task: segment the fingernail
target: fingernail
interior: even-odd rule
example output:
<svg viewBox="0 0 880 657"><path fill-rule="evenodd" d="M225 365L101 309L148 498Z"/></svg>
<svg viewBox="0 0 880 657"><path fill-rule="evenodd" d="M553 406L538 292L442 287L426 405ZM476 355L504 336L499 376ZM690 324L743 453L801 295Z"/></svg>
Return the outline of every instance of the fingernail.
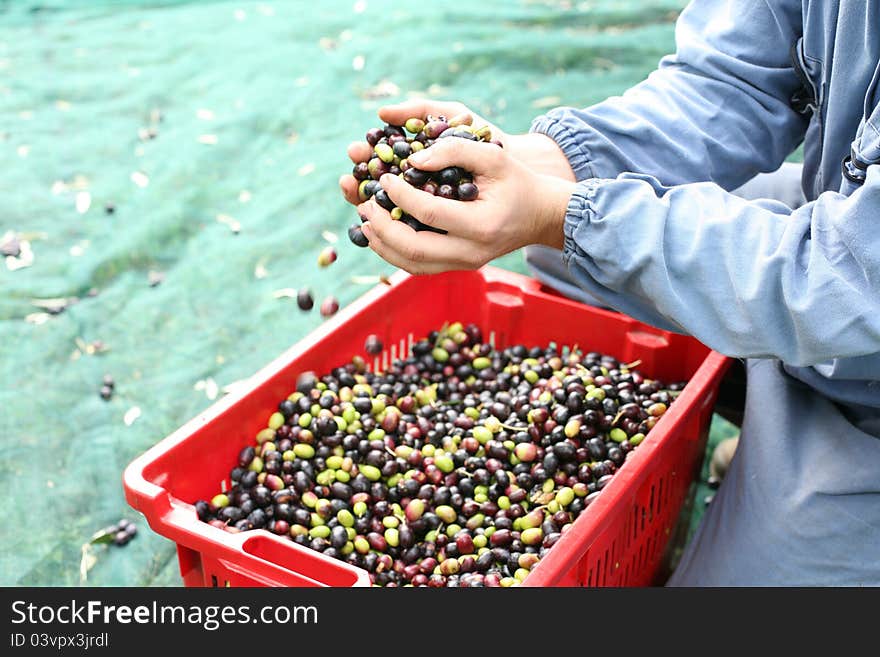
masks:
<svg viewBox="0 0 880 657"><path fill-rule="evenodd" d="M383 188L391 181L397 177L391 174L387 173L381 176L379 182L382 184Z"/></svg>
<svg viewBox="0 0 880 657"><path fill-rule="evenodd" d="M423 164L427 162L430 157L426 149L409 154L407 161L411 164Z"/></svg>

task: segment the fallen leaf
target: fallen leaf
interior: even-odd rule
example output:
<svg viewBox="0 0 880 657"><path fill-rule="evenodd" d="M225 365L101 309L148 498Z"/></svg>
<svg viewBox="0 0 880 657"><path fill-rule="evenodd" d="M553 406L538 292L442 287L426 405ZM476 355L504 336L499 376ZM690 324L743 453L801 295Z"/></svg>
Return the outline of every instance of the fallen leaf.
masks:
<svg viewBox="0 0 880 657"><path fill-rule="evenodd" d="M48 233L40 231L32 231L28 232L22 232L17 234L19 238L22 242L27 241L43 240L48 238Z"/></svg>
<svg viewBox="0 0 880 657"><path fill-rule="evenodd" d="M264 264L268 261L266 257L260 259L257 263L254 270L254 277L257 279L263 279L267 277L269 273Z"/></svg>
<svg viewBox="0 0 880 657"><path fill-rule="evenodd" d="M150 287L155 287L161 284L165 280L166 276L163 272L152 270L148 272L148 283Z"/></svg>
<svg viewBox="0 0 880 657"><path fill-rule="evenodd" d="M380 282L380 277L377 275L354 275L350 277L351 283L362 285L371 285Z"/></svg>
<svg viewBox="0 0 880 657"><path fill-rule="evenodd" d="M382 283L390 286L392 284L386 275L354 275L350 277L350 281L355 284L370 285L378 283Z"/></svg>
<svg viewBox="0 0 880 657"><path fill-rule="evenodd" d="M87 580L89 570L96 564L97 558L93 553L91 544L87 543L82 546L81 551L82 553L80 565L80 584L85 583Z"/></svg>
<svg viewBox="0 0 880 657"><path fill-rule="evenodd" d="M19 252L18 256L11 256L7 255L5 260L7 268L11 271L13 271L31 266L34 261L34 255L28 240L22 239L19 242Z"/></svg>
<svg viewBox="0 0 880 657"><path fill-rule="evenodd" d="M336 244L339 238L336 234L325 229L322 233L322 237L327 241L332 244Z"/></svg>
<svg viewBox="0 0 880 657"><path fill-rule="evenodd" d="M77 193L75 201L75 206L78 213L83 214L87 212L91 205L91 196L89 192L84 191Z"/></svg>
<svg viewBox="0 0 880 657"><path fill-rule="evenodd" d="M216 220L221 223L227 225L233 233L238 234L241 229L241 224L231 216L221 213L216 216Z"/></svg>
<svg viewBox="0 0 880 657"><path fill-rule="evenodd" d="M100 530L94 533L89 542L90 545L107 544L112 543L115 535L115 528L109 528L109 527Z"/></svg>
<svg viewBox="0 0 880 657"><path fill-rule="evenodd" d="M25 316L25 321L32 324L37 325L41 325L48 321L51 317L50 313L42 312L36 313L31 313Z"/></svg>
<svg viewBox="0 0 880 657"><path fill-rule="evenodd" d="M141 415L141 409L136 406L132 407L124 414L123 419L124 423L128 426L131 426Z"/></svg>
<svg viewBox="0 0 880 657"><path fill-rule="evenodd" d="M149 183L149 179L147 175L140 171L134 171L130 177L133 183L139 187L143 188L147 187Z"/></svg>
<svg viewBox="0 0 880 657"><path fill-rule="evenodd" d="M59 314L64 311L67 307L76 303L79 299L76 297L62 297L60 298L31 299L31 304L36 307L44 309L47 312L51 314Z"/></svg>
<svg viewBox="0 0 880 657"><path fill-rule="evenodd" d="M206 381L205 393L208 399L213 401L217 398L219 390L218 385L214 379L209 377Z"/></svg>
<svg viewBox="0 0 880 657"><path fill-rule="evenodd" d="M352 68L356 71L360 71L364 69L365 65L365 57L359 54L354 57L352 63Z"/></svg>

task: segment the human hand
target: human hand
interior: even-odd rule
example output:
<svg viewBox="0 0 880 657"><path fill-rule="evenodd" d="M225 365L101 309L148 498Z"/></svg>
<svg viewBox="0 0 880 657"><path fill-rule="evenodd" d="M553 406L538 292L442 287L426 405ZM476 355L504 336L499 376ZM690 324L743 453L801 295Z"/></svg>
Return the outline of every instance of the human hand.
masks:
<svg viewBox="0 0 880 657"><path fill-rule="evenodd" d="M468 113L473 118L474 124L479 126L488 125L491 131L493 138L501 143L507 152L537 173L559 177L565 180L574 181L575 177L567 159L555 141L543 134L531 134L509 135L473 112L462 103L456 102L425 100L411 100L399 104L384 106L378 110L379 118L389 124L402 125L408 119L414 117L424 119L428 114L441 115L451 118ZM358 181L350 174L345 174L339 178L339 185L346 200L355 205L361 202L358 196ZM372 153L372 147L365 141L351 142L348 148L348 155L354 164L368 160Z"/></svg>
<svg viewBox="0 0 880 657"><path fill-rule="evenodd" d="M535 172L495 144L450 137L439 140L432 146L408 157L412 165L427 171L435 171L452 166L458 166L472 173L480 195L473 201L463 202L432 195L410 185L397 176L386 174L379 182L395 205L430 227L447 231L445 235L427 231L417 232L400 221L396 221L373 199L358 205L358 211L365 222L362 227L372 249L388 262L414 274L434 273L449 270L478 268L494 258L530 244L540 244L561 248L563 241L563 223L568 203L574 188L574 182Z"/></svg>

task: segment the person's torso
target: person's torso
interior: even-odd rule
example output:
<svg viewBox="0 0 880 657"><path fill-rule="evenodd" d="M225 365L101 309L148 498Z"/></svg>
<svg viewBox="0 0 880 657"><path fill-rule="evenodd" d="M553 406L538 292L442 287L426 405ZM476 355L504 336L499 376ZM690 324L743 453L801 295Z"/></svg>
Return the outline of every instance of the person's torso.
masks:
<svg viewBox="0 0 880 657"><path fill-rule="evenodd" d="M807 200L813 200L825 190L851 194L858 189L868 166L880 163L880 0L803 0L803 36L796 45L795 57L799 60L815 99L810 122L804 144L803 190ZM810 368L786 367L790 373L835 400L880 408L880 353L856 358L838 359Z"/></svg>
<svg viewBox="0 0 880 657"><path fill-rule="evenodd" d="M816 107L812 114L804 149L804 192L809 201L825 191L832 190L850 193L856 189L842 173L842 161L853 153L863 166L880 163L880 0L803 0L803 35L796 47L804 71L815 94Z"/></svg>

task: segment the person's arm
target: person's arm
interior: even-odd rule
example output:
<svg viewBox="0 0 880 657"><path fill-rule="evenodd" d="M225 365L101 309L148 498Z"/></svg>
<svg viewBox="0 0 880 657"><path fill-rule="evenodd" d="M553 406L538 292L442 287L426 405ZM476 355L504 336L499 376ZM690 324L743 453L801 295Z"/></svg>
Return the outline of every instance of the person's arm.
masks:
<svg viewBox="0 0 880 657"><path fill-rule="evenodd" d="M681 15L676 26L677 53L662 60L659 69L622 96L612 98L586 109L558 108L534 120L532 130L553 138L567 157L577 179L617 177L622 171L652 175L667 186L710 180L729 190L737 187L757 173L774 171L802 140L807 124L806 118L792 109L790 99L800 85L789 54L801 27L801 1L717 0L694 0Z"/></svg>
<svg viewBox="0 0 880 657"><path fill-rule="evenodd" d="M775 357L791 365L808 366L832 359L880 352L880 166L871 166L864 186L848 197L831 191L794 211L777 202L745 201L707 182L667 188L647 176L623 176L615 180L590 180L579 183L569 202L564 227L563 256L578 284L616 309L648 323L688 333L726 355L738 357Z"/></svg>
<svg viewBox="0 0 880 657"><path fill-rule="evenodd" d="M372 199L358 206L371 247L388 261L415 274L478 267L527 243L563 248L563 257L577 285L610 306L652 325L691 334L722 353L738 357L775 357L793 365L813 365L830 359L880 353L880 165L869 166L865 183L849 197L831 191L793 211L780 202L743 200L712 183L693 183L669 188L648 175L624 174L616 179L591 179L577 183L534 173L502 148L451 137L411 156L420 168L435 171L455 164L474 172L480 194L476 200L465 203L431 195L387 174L381 183L394 203L425 223L449 234L415 232L392 217Z"/></svg>

